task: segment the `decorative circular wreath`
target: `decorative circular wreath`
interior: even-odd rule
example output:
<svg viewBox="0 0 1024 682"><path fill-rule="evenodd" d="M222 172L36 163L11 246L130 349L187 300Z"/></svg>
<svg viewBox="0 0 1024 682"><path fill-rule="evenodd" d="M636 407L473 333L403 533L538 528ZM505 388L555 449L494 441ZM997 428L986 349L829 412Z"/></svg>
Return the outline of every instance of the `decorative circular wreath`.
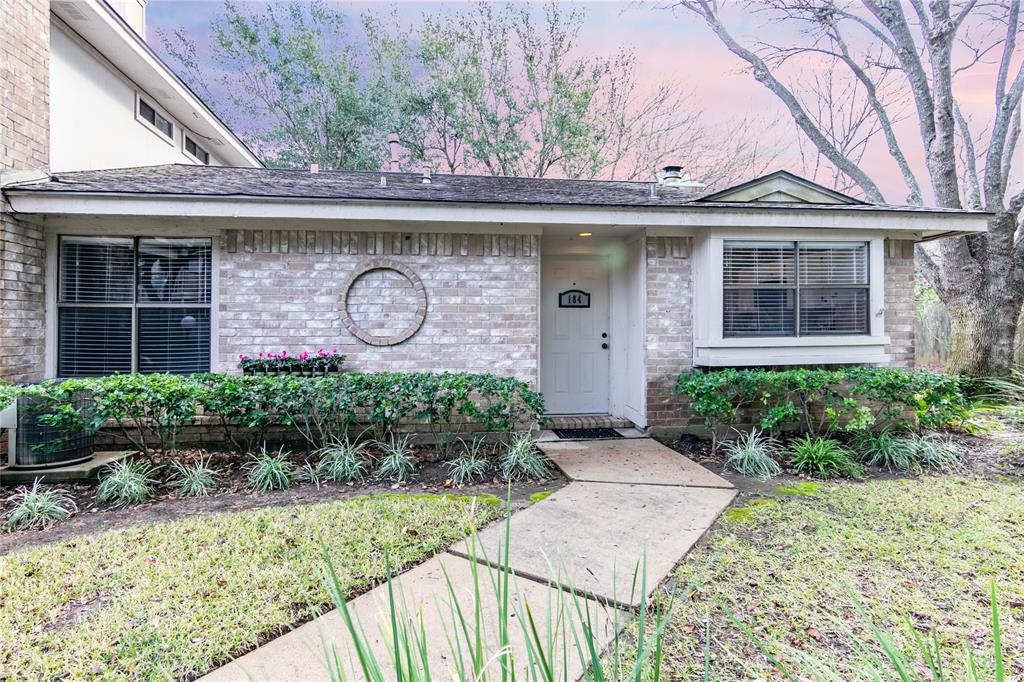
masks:
<svg viewBox="0 0 1024 682"><path fill-rule="evenodd" d="M362 263L352 272L343 285L341 297L342 321L345 327L353 336L370 345L379 346L388 346L400 344L412 337L421 327L425 319L427 307L427 299L425 287L419 276L409 267L397 261L382 258L369 260ZM348 299L352 286L364 275L375 270L389 270L401 274L412 284L417 300L417 306L412 323L402 332L388 336L375 336L366 332L351 317L348 310Z"/></svg>

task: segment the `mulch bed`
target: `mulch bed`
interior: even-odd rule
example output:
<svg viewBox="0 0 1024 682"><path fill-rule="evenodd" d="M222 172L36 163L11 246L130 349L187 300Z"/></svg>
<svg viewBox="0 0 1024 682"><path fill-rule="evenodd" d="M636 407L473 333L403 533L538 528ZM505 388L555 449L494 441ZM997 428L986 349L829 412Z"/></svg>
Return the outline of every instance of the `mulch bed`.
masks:
<svg viewBox="0 0 1024 682"><path fill-rule="evenodd" d="M1009 429L983 435L951 434L953 438L963 449L966 454L967 472L984 476L1024 476L1024 433ZM665 445L729 480L741 491L762 494L790 481L809 480L790 469L783 462L783 474L764 482L725 469L725 453L721 447L716 451L712 451L711 442L684 433L679 438L663 441ZM900 471L894 472L884 468L866 466L863 480L898 478L913 478L920 475L914 472Z"/></svg>
<svg viewBox="0 0 1024 682"><path fill-rule="evenodd" d="M437 455L431 451L417 451L418 466L414 474L402 484L370 477L360 483L342 483L322 482L319 488L308 482L294 482L289 489L257 493L249 490L245 474L240 468L247 458L234 452L209 452L201 450L182 450L176 458L186 462L200 457L209 458L212 466L220 471L217 492L207 497L178 498L164 485L160 486L155 497L143 504L122 508L95 502L95 482L59 485L76 501L79 511L68 519L47 529L4 533L0 533L0 555L34 546L63 541L77 536L143 524L173 521L203 514L252 510L258 508L320 503L347 498L381 493L489 495L505 499L509 492L508 484L498 479L457 487L451 484L445 462L433 461ZM562 488L568 481L557 468L552 467L549 479L514 482L511 486L512 510L528 505L533 494ZM14 487L0 487L0 517L11 507L5 499Z"/></svg>

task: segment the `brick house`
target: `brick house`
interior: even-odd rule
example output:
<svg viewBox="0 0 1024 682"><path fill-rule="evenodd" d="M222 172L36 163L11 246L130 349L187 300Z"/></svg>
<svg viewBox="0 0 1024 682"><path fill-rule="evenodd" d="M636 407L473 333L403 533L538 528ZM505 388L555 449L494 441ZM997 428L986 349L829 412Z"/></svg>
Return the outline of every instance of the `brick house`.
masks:
<svg viewBox="0 0 1024 682"><path fill-rule="evenodd" d="M0 23L0 45L18 45L19 67L2 75L18 96L4 102L2 163L5 175L0 282L0 378L17 381L135 371L235 371L239 354L338 348L350 369L493 372L521 377L543 391L550 413L610 415L644 427L671 427L686 420L671 392L677 375L689 367L873 364L913 365L914 243L985 230L986 213L869 204L781 171L711 194L676 167L665 168L650 182L612 182L368 172L267 170L165 67L137 76L164 81L122 93L120 117L89 134L115 136L134 126L184 158L106 159L101 165L62 150L55 140L73 140L75 135L55 132L53 35L70 32L124 60L152 58L138 30L102 2L54 2L48 18L45 0L33 0Z"/></svg>

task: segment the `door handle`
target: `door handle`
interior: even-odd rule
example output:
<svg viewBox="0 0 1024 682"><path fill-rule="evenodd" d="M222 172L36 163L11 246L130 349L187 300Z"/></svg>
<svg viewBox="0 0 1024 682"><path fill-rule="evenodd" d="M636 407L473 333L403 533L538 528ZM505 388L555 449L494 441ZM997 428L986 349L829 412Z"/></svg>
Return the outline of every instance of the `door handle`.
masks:
<svg viewBox="0 0 1024 682"><path fill-rule="evenodd" d="M608 343L602 343L601 345L602 349L606 349L607 350L609 348Z"/></svg>

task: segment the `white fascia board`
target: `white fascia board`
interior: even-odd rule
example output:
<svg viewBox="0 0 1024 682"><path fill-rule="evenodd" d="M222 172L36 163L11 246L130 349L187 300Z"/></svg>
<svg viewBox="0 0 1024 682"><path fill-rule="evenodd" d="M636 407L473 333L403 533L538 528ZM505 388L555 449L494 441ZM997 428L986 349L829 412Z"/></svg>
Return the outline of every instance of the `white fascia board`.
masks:
<svg viewBox="0 0 1024 682"><path fill-rule="evenodd" d="M205 137L221 139L223 146L213 145L211 152L233 165L249 167L263 167L262 163L234 134L155 54L114 12L97 0L66 0L51 3L51 11L85 40L142 90L152 97L184 126Z"/></svg>
<svg viewBox="0 0 1024 682"><path fill-rule="evenodd" d="M723 208L701 205L673 208L627 207L542 206L349 200L118 194L73 194L21 191L12 187L5 192L15 213L39 214L157 216L256 219L389 221L396 222L487 223L629 227L644 227L649 236L687 236L701 228L813 228L917 233L909 237L986 231L988 214L893 211L858 211L769 208L753 206L749 209Z"/></svg>

